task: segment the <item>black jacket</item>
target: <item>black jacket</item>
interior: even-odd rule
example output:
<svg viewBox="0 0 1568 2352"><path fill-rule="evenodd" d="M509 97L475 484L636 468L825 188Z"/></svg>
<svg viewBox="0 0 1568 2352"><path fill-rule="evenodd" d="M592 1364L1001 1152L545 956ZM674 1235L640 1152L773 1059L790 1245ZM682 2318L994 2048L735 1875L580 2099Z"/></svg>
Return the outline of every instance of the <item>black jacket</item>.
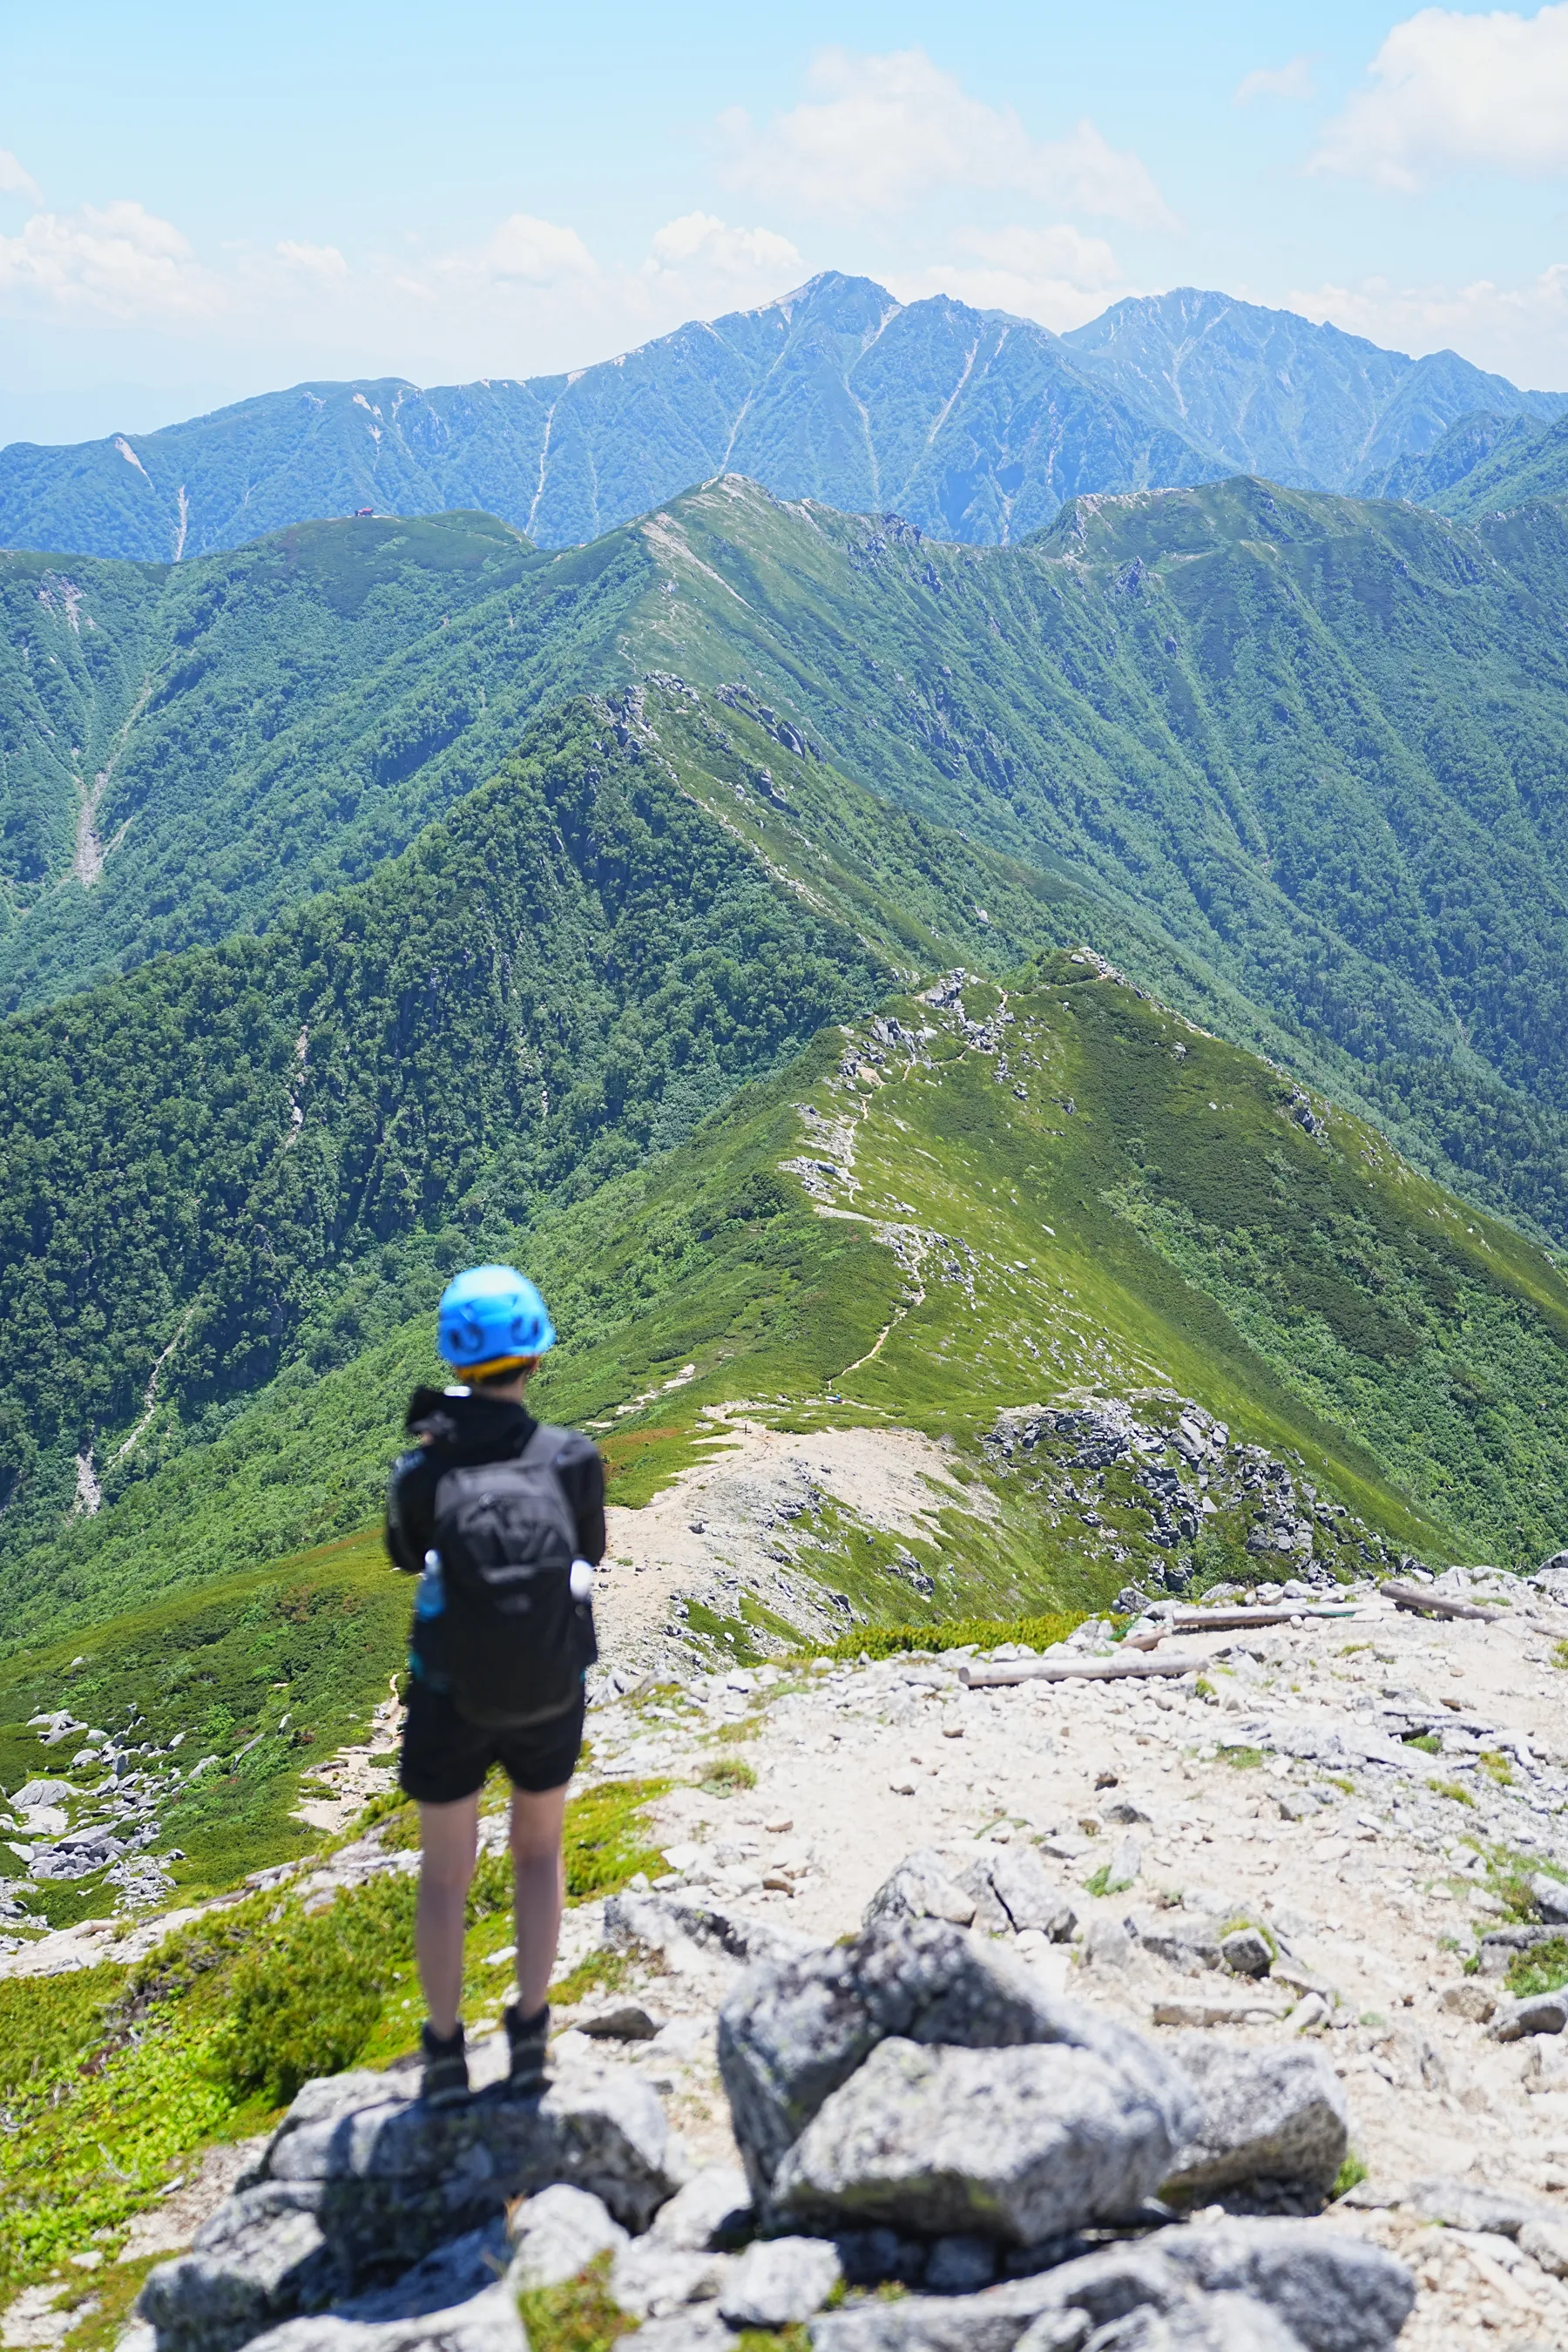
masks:
<svg viewBox="0 0 1568 2352"><path fill-rule="evenodd" d="M449 1469L515 1458L525 1449L539 1423L521 1404L488 1396L481 1391L451 1392L423 1388L416 1391L405 1422L409 1434L420 1441L395 1463L389 1489L385 1540L394 1566L412 1575L422 1572L426 1552L434 1543L435 1497L438 1479ZM554 1465L574 1517L578 1555L595 1566L603 1559L605 1545L604 1464L589 1439L572 1433Z"/></svg>

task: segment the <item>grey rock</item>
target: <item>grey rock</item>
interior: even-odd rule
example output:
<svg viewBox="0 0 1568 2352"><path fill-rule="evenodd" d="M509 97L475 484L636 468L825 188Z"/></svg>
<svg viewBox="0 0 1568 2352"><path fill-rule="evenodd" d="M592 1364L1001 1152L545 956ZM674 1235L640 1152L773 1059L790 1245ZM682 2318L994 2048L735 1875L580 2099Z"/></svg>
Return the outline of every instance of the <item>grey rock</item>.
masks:
<svg viewBox="0 0 1568 2352"><path fill-rule="evenodd" d="M628 2042L652 2040L660 2030L660 2025L639 2002L620 2002L574 2020L574 2030L594 2039Z"/></svg>
<svg viewBox="0 0 1568 2352"><path fill-rule="evenodd" d="M1094 1969L1121 1970L1128 1967L1135 1956L1136 1945L1121 1920L1102 1914L1091 1919L1085 1933L1083 1949L1086 1963Z"/></svg>
<svg viewBox="0 0 1568 2352"><path fill-rule="evenodd" d="M712 2301L720 2291L732 2258L717 2252L675 2249L646 2238L627 2242L615 2256L610 2280L611 2291L616 2304L630 2316L640 2319L662 2316L689 2304Z"/></svg>
<svg viewBox="0 0 1568 2352"><path fill-rule="evenodd" d="M827 2229L879 2224L937 2234L976 2233L1022 2245L1085 2223L1120 2220L1133 2212L1168 2171L1173 2151L1167 2112L1147 2086L1087 2050L1041 2044L998 2053L959 2048L930 2048L897 2037L884 2042L825 2104L781 2164L773 2185L779 2213Z"/></svg>
<svg viewBox="0 0 1568 2352"><path fill-rule="evenodd" d="M321 2226L352 2272L384 2260L390 2245L415 2258L451 2235L482 2222L513 2199L562 2179L600 2196L622 2226L640 2232L680 2184L681 2161L652 2086L627 2074L606 2072L596 2079L562 2085L539 2100L515 2100L500 2086L454 2108L431 2108L414 2099L385 2101L289 2122L263 2159L267 2178L319 2187Z"/></svg>
<svg viewBox="0 0 1568 2352"><path fill-rule="evenodd" d="M1017 1932L1033 1929L1054 1936L1054 1927L1065 1907L1060 1891L1053 1884L1037 1852L1027 1847L1009 1847L1001 1848L976 1867L983 1870L994 1897L1005 1916L1005 1923Z"/></svg>
<svg viewBox="0 0 1568 2352"><path fill-rule="evenodd" d="M743 1964L782 1960L811 1948L808 1937L709 1898L695 1890L667 1894L618 1894L606 1898L604 1918L605 1941L614 1948L622 1948L639 1944L660 1951L678 1942L691 1942Z"/></svg>
<svg viewBox="0 0 1568 2352"><path fill-rule="evenodd" d="M138 2298L137 2313L156 2330L161 2352L227 2352L277 2322L301 2310L321 2309L348 2288L349 2274L321 2227L312 2193L268 2186L247 2190L231 2199L195 2232L190 2252L152 2270Z"/></svg>
<svg viewBox="0 0 1568 2352"><path fill-rule="evenodd" d="M993 2284L996 2268L996 2246L991 2240L971 2232L939 2238L931 2248L922 2283L929 2293L946 2294L973 2293Z"/></svg>
<svg viewBox="0 0 1568 2352"><path fill-rule="evenodd" d="M989 1872L982 1871L979 1891L972 1891L952 1875L942 1855L923 1849L908 1856L873 1895L864 1915L867 1927L884 1922L930 1918L964 1927L974 1921L988 1887ZM984 1924L1005 1925L1005 1916L998 1903L990 1905L995 1917Z"/></svg>
<svg viewBox="0 0 1568 2352"><path fill-rule="evenodd" d="M1057 2043L1094 2052L1135 2081L1163 2107L1174 2143L1189 2136L1198 2110L1184 2077L1142 2035L1048 1992L1024 1961L944 1922L879 1920L852 1941L749 1971L731 1990L719 2014L719 2061L737 2141L755 2195L763 2196L784 2155L822 2105L880 2042L891 2034L923 2044L977 2049Z"/></svg>
<svg viewBox="0 0 1568 2352"><path fill-rule="evenodd" d="M389 2285L335 2305L333 2316L362 2322L401 2320L435 2312L447 2312L490 2288L508 2272L510 2251L506 2221L499 2215L490 2222L440 2247Z"/></svg>
<svg viewBox="0 0 1568 2352"><path fill-rule="evenodd" d="M777 2328L804 2322L820 2311L844 2275L839 2256L832 2242L814 2238L787 2237L756 2242L733 2262L717 2299L721 2315L734 2327Z"/></svg>
<svg viewBox="0 0 1568 2352"><path fill-rule="evenodd" d="M1518 2242L1521 2250L1551 2276L1568 2279L1568 2221L1525 2221L1518 2234Z"/></svg>
<svg viewBox="0 0 1568 2352"><path fill-rule="evenodd" d="M667 2316L652 2319L617 2339L614 2352L729 2352L734 2344L734 2335L711 2305L681 2309Z"/></svg>
<svg viewBox="0 0 1568 2352"><path fill-rule="evenodd" d="M510 2221L514 2252L511 2266L512 2284L517 2290L547 2288L571 2278L604 2252L617 2252L629 2242L627 2232L615 2221L599 2197L566 2183L557 2183L541 2190L514 2210Z"/></svg>
<svg viewBox="0 0 1568 2352"><path fill-rule="evenodd" d="M1246 1927L1234 1930L1220 1939L1220 1953L1225 1964L1235 1973L1253 1979L1268 1975L1273 1963L1273 1950L1267 1937L1256 1927Z"/></svg>
<svg viewBox="0 0 1568 2352"><path fill-rule="evenodd" d="M1420 2179L1407 2187L1404 2200L1405 2207L1425 2220L1455 2229L1498 2234L1517 2239L1531 2221L1561 2224L1563 2210L1533 2192L1516 2187L1489 2188L1467 2179L1436 2177Z"/></svg>
<svg viewBox="0 0 1568 2352"><path fill-rule="evenodd" d="M921 2297L826 2315L813 2328L814 2352L1012 2352L1026 2340L1035 2352L1054 2345L1089 2347L1097 2332L1128 2325L1139 2313L1191 2317L1194 2298L1247 2297L1294 2335L1304 2352L1390 2352L1415 2301L1415 2284L1405 2265L1379 2248L1316 2223L1236 2221L1162 2231L1141 2242L1114 2245L1026 2280L961 2298ZM1106 2333L1100 2349L1139 2339ZM1044 2318L1060 2332L1039 2327Z"/></svg>
<svg viewBox="0 0 1568 2352"><path fill-rule="evenodd" d="M1340 2078L1322 2053L1303 2045L1253 2048L1220 2042L1204 2032L1181 2034L1175 2045L1177 2060L1196 2087L1204 2112L1199 2128L1183 2147L1165 2186L1165 2194L1185 2201L1229 2187L1260 2180L1304 2183L1326 2190L1344 2160L1349 2142L1347 2105Z"/></svg>
<svg viewBox="0 0 1568 2352"><path fill-rule="evenodd" d="M700 2170L658 2213L649 2234L658 2242L689 2251L714 2248L742 2231L752 2216L751 2193L744 2175L733 2167L713 2166Z"/></svg>
<svg viewBox="0 0 1568 2352"><path fill-rule="evenodd" d="M502 2283L493 2283L487 2290L449 2309L374 2322L358 2321L337 2313L297 2317L256 2340L269 2352L530 2352L514 2294Z"/></svg>
<svg viewBox="0 0 1568 2352"><path fill-rule="evenodd" d="M1300 2338L1266 2305L1249 2296L1225 2294L1194 2296L1161 2314L1146 2308L1094 2332L1083 2340L1083 2352L1303 2352ZM1023 2345L1039 2352L1034 2329Z"/></svg>
<svg viewBox="0 0 1568 2352"><path fill-rule="evenodd" d="M1531 1880L1531 1893L1543 1923L1557 1925L1568 1924L1568 1883L1543 1874L1535 1874Z"/></svg>
<svg viewBox="0 0 1568 2352"><path fill-rule="evenodd" d="M1492 2020L1486 2029L1488 2038L1506 2043L1535 2034L1561 2034L1568 2024L1568 1992L1554 1991L1526 1995L1516 2000L1500 2001Z"/></svg>
<svg viewBox="0 0 1568 2352"><path fill-rule="evenodd" d="M1209 2294L1231 2293L1250 2295L1268 2307L1291 2328L1309 2352L1384 2352L1395 2342L1415 2303L1415 2284L1406 2266L1385 2250L1332 2228L1309 2221L1236 2221L1163 2231L1145 2242L1148 2250L1166 2257L1190 2283Z"/></svg>

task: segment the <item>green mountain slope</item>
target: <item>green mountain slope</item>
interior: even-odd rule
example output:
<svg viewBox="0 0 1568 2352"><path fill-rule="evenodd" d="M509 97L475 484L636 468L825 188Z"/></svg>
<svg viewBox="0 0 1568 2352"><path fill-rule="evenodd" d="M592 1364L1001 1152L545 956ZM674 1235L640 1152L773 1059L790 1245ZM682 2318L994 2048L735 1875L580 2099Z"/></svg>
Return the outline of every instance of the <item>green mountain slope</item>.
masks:
<svg viewBox="0 0 1568 2352"><path fill-rule="evenodd" d="M1380 488L1383 495L1403 498L1452 515L1469 518L1498 517L1534 498L1557 498L1568 491L1568 418L1557 417L1542 425L1531 418L1486 412L1452 426L1424 457L1405 460L1389 469Z"/></svg>
<svg viewBox="0 0 1568 2352"><path fill-rule="evenodd" d="M895 976L963 952L1008 958L1081 923L1082 898L1042 883L879 803L805 756L786 788L757 754L777 751L757 723L724 710L678 763L602 709L577 707L538 722L524 756L365 885L313 899L272 932L144 965L128 979L0 1027L1 1538L13 1555L71 1508L117 1492L195 1433L217 1434L237 1402L291 1364L319 1369L355 1354L441 1256L676 1142L741 1083L796 1050L826 1021L873 1003Z"/></svg>
<svg viewBox="0 0 1568 2352"><path fill-rule="evenodd" d="M1184 287L1159 296L1129 298L1062 339L1076 359L1131 403L1218 455L1236 471L1261 475L1289 487L1384 492L1384 481L1391 467L1418 470L1423 458L1459 421L1483 410L1537 425L1568 409L1568 394L1521 390L1446 351L1415 361L1320 321Z"/></svg>
<svg viewBox="0 0 1568 2352"><path fill-rule="evenodd" d="M1115 912L873 800L806 751L779 746L759 713L668 686L540 721L526 754L365 886L318 898L269 934L164 961L0 1030L5 1208L3 1619L11 1636L353 1529L371 1509L405 1382L428 1356L428 1303L443 1269L475 1255L516 1249L548 1276L573 1339L551 1376L574 1415L614 1414L665 1368L700 1367L682 1412L735 1394L860 1397L899 1419L974 1432L1003 1404L1088 1385L1174 1390L1316 1457L1397 1540L1532 1547L1556 1527L1557 1280L1539 1251L1415 1180L1357 1122L1308 1135L1300 1094L1273 1070L1075 965L1013 1007L1016 1037L984 992L900 1017L938 1039L899 1080L933 1129L888 1128L879 1190L870 1184L840 1103L801 1113L803 1084L846 1090L868 1138L906 1097L878 1084L874 1052L847 1078L833 1024L861 1017L887 989L955 962L1000 971ZM747 1108L721 1108L827 1024L829 1042ZM1028 1267L1047 1226L1073 1267L1018 1290L1005 1252ZM1497 1411L1505 1441L1466 1457L1460 1416ZM915 1263L942 1272L911 1315L893 1311ZM1063 1279L1084 1346L1056 1350ZM894 1184L914 1239L889 1249ZM1160 945L1121 917L1121 936L1152 958ZM974 1252L1005 1271L976 1295ZM661 1156L717 1116L673 1168Z"/></svg>
<svg viewBox="0 0 1568 2352"><path fill-rule="evenodd" d="M776 742L805 730L843 772L922 814L1088 889L1100 904L1088 935L1209 1020L1373 1108L1407 1144L1491 1200L1568 1235L1565 850L1554 782L1568 745L1560 608L1568 585L1568 517L1551 502L1466 529L1395 506L1289 494L1247 482L1076 505L1029 547L978 551L932 544L910 526L790 505L730 477L581 552L534 556L495 525L326 525L176 572L89 579L68 613L60 578L13 572L12 657L34 700L15 805L34 824L42 795L62 860L82 803L59 740L110 767L93 822L111 851L90 889L60 869L14 892L10 1001L36 1001L145 950L266 923L292 898L365 869L494 766L540 702L666 674L754 692Z"/></svg>

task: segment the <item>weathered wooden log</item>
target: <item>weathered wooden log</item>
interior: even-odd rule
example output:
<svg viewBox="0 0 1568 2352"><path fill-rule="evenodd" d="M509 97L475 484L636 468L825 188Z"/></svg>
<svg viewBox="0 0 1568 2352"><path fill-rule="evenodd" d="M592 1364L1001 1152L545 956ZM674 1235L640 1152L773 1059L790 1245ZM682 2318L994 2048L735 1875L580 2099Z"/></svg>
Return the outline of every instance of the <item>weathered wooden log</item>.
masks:
<svg viewBox="0 0 1568 2352"><path fill-rule="evenodd" d="M1361 1602L1342 1603L1279 1603L1248 1608L1177 1611L1160 1626L1127 1635L1125 1645L1143 1649L1152 1648L1170 1633L1231 1632L1290 1622L1300 1618L1342 1619L1359 1614L1365 1604Z"/></svg>
<svg viewBox="0 0 1568 2352"><path fill-rule="evenodd" d="M1381 1591L1399 1608L1414 1612L1448 1619L1495 1622L1504 1612L1455 1600L1433 1592L1427 1589L1392 1580L1382 1585Z"/></svg>
<svg viewBox="0 0 1568 2352"><path fill-rule="evenodd" d="M1206 1662L1199 1656L1173 1654L1131 1657L1121 1654L1107 1658L1057 1659L1047 1654L1037 1658L991 1663L965 1663L958 1669L961 1682L973 1687L990 1687L1037 1680L1058 1682L1091 1681L1163 1676L1175 1677L1200 1671Z"/></svg>

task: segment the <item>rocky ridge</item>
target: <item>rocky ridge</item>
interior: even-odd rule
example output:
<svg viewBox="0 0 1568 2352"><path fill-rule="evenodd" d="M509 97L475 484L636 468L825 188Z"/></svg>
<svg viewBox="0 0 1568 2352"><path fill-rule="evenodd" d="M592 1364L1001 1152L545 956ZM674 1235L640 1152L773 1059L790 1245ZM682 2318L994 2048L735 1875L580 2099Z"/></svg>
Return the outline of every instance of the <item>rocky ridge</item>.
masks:
<svg viewBox="0 0 1568 2352"><path fill-rule="evenodd" d="M569 2196L613 2252L616 2299L657 2346L733 2342L735 2212L795 2243L819 2301L842 2270L852 2299L811 2323L822 2352L886 2345L1091 2344L1100 2326L1134 2327L1107 2344L1313 2343L1282 2300L1236 2315L1262 2273L1226 2246L1327 2247L1333 2263L1396 2254L1416 2283L1400 2345L1424 2352L1478 2325L1506 2347L1551 2346L1568 2333L1568 2076L1562 2053L1568 2000L1507 1983L1568 1910L1568 1792L1552 1660L1568 1630L1568 1561L1535 1582L1450 1577L1500 1613L1446 1622L1399 1612L1367 1587L1357 1616L1173 1636L1198 1663L1160 1681L972 1687L960 1654L690 1675L629 1691L606 1675L594 1711L594 1778L668 1777L657 1813L665 1873L570 1915L566 1964L602 1946L626 1959L621 1990L562 2014L552 2104L519 2118L496 2086L500 2039L481 2044L481 2093L449 2147L426 2134L405 2070L315 2085L191 2258L225 2312L233 2231L264 2225L336 2316L288 2318L268 2254L245 2329L294 2331L278 2352L372 2326L402 2345L515 2322L492 2284ZM409 1865L371 1833L305 1878L312 1904L363 1874ZM1060 2284L1099 2280L1121 2263L1141 2282L1131 2301L1060 2306ZM713 2244L660 2247L701 2200L725 2204ZM1183 2223L1151 2214L1129 2238L1124 2207L1158 2191ZM1090 1663L1114 1646L1091 1622L1064 1654ZM903 2304L854 2301L877 2275L910 2289ZM416 2216L386 2253L384 2193ZM164 2334L209 2326L151 2297ZM37 1944L9 1968L71 1964ZM825 2059L821 2017L851 2021ZM496 2204L526 2192L508 2238Z"/></svg>

